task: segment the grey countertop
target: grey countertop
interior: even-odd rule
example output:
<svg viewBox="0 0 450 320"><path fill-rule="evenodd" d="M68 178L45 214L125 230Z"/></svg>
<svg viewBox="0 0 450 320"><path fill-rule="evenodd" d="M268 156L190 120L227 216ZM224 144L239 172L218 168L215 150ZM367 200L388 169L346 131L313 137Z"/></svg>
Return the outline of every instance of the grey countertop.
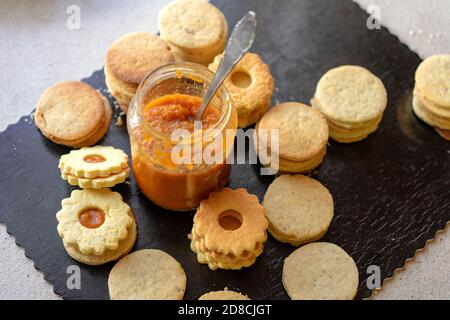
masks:
<svg viewBox="0 0 450 320"><path fill-rule="evenodd" d="M90 76L92 71L100 69L103 63L103 56L109 44L124 33L139 30L156 31L157 11L169 0L134 0L130 1L110 0L105 7L106 0L89 1L85 0L70 1L64 0L59 1L47 0L34 1L22 0L2 0L0 4L0 58L3 63L0 75L0 130L4 130L8 124L14 123L22 116L30 113L43 90L59 81L70 79L79 79ZM446 0L356 0L364 8L368 8L372 3L381 9L381 23L423 57L438 53L450 53L450 14L450 1ZM448 228L411 261L406 264L406 269L397 273L393 280L388 281L376 297L380 299L408 299L413 298L450 299L450 232ZM53 292L52 287L33 266L33 262L24 256L23 250L15 245L13 237L7 234L5 226L0 226L0 299L59 299ZM81 29L71 29L67 27L67 20L70 15L67 11L72 4L80 7L81 19Z"/></svg>

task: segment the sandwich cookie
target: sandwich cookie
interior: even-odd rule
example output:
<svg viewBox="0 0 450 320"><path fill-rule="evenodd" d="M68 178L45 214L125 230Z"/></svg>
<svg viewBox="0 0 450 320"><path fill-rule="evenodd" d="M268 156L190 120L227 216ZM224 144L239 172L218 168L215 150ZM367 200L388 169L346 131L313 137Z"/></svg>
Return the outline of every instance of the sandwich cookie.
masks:
<svg viewBox="0 0 450 320"><path fill-rule="evenodd" d="M76 148L84 147L93 145L103 138L108 131L112 116L112 110L110 105L106 98L96 90L87 84L79 81L67 81L55 85L44 92L38 102L34 116L35 123L43 135L55 143Z"/></svg>
<svg viewBox="0 0 450 320"><path fill-rule="evenodd" d="M265 165L271 165L270 158L278 157L279 171L289 173L305 173L311 171L321 164L325 156L329 135L329 131L327 121L319 111L306 105L295 102L283 103L272 108L265 114L259 122L254 133L254 138L256 149L261 161ZM273 138L273 130L278 133L278 154L271 145Z"/></svg>
<svg viewBox="0 0 450 320"><path fill-rule="evenodd" d="M312 106L320 111L326 118L329 125L330 137L339 142L344 143L350 143L360 141L364 139L377 130L387 106L387 92L385 87L381 80L366 69L358 66L341 66L327 72L320 80L317 86L314 97L311 101Z"/></svg>
<svg viewBox="0 0 450 320"><path fill-rule="evenodd" d="M108 49L105 59L105 69L104 67L106 85L112 96L116 99L122 110L126 112L131 101L137 90L138 86L145 76L161 66L169 63L174 62L175 58L169 47L164 41L154 34L146 32L134 32L125 35L114 42Z"/></svg>
<svg viewBox="0 0 450 320"><path fill-rule="evenodd" d="M224 84L231 96L238 115L238 127L245 128L258 122L261 118L268 110L270 106L274 87L274 81L268 65L263 62L259 55L252 53L247 53L239 63L235 67L230 75L225 79ZM216 72L223 56L219 55L214 59L213 63L208 66L211 71Z"/></svg>
<svg viewBox="0 0 450 320"><path fill-rule="evenodd" d="M158 17L158 25L161 36L169 45L179 61L195 62L207 66L212 61L214 57L223 52L228 38L228 24L222 12L213 5L207 1L189 0L177 0L170 3L160 10Z"/></svg>

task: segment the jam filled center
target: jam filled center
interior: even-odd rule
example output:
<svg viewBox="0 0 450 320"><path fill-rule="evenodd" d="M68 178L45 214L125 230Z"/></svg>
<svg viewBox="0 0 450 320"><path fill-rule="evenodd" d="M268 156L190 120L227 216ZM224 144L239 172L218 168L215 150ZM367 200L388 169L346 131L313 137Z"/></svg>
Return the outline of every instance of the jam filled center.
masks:
<svg viewBox="0 0 450 320"><path fill-rule="evenodd" d="M252 83L252 79L250 75L248 73L240 71L237 71L231 75L231 82L236 86L242 89L245 89L249 87Z"/></svg>
<svg viewBox="0 0 450 320"><path fill-rule="evenodd" d="M96 154L92 154L84 157L83 160L84 161L88 163L98 163L105 162L106 160L103 156Z"/></svg>
<svg viewBox="0 0 450 320"><path fill-rule="evenodd" d="M104 223L105 219L105 213L101 210L97 208L91 208L84 210L79 216L79 220L82 225L87 228L92 229L98 228Z"/></svg>
<svg viewBox="0 0 450 320"><path fill-rule="evenodd" d="M233 231L239 229L242 225L242 216L239 212L232 210L227 210L223 212L222 212L219 217L219 224L222 228L226 230Z"/></svg>

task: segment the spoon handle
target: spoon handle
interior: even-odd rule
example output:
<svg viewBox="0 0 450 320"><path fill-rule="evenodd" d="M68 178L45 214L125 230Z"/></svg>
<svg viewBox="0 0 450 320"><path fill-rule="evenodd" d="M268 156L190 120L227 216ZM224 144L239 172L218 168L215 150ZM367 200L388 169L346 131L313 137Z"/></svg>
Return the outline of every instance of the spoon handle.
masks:
<svg viewBox="0 0 450 320"><path fill-rule="evenodd" d="M222 59L211 83L204 97L200 108L195 119L198 121L202 119L205 110L218 89L225 79L230 73L234 67L252 47L256 36L256 30L258 25L258 21L256 15L253 11L249 11L235 26L227 45Z"/></svg>

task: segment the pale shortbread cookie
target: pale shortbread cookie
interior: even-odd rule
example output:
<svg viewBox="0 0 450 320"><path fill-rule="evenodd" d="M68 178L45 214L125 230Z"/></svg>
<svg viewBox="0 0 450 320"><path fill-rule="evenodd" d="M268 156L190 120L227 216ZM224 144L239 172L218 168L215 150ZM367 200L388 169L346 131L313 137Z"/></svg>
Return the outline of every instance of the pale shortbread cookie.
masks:
<svg viewBox="0 0 450 320"><path fill-rule="evenodd" d="M209 3L204 1L188 0L178 0L170 3L160 10L158 17L158 26L162 37L169 43L189 52L204 50L208 51L211 48L216 48L223 40L224 28L228 28L223 24L224 20L223 14L216 7Z"/></svg>
<svg viewBox="0 0 450 320"><path fill-rule="evenodd" d="M416 86L414 89L413 95L418 99L419 99L423 107L425 108L431 113L438 117L446 119L450 119L450 108L447 108L439 105L430 100L425 96L423 94Z"/></svg>
<svg viewBox="0 0 450 320"><path fill-rule="evenodd" d="M121 259L112 269L109 275L108 282L109 293L111 300L182 300L186 287L186 275L181 265L171 256L163 251L151 249L144 249L132 253Z"/></svg>
<svg viewBox="0 0 450 320"><path fill-rule="evenodd" d="M81 188L86 189L92 188L94 189L109 188L113 187L118 184L123 183L129 175L131 169L127 168L121 171L120 173L112 174L106 177L92 178L80 178L67 174L62 173L62 179L67 180L70 185L77 186Z"/></svg>
<svg viewBox="0 0 450 320"><path fill-rule="evenodd" d="M58 166L63 174L70 175L79 178L88 178L90 179L102 177L107 177L113 174L119 174L125 169L129 168L128 163L128 155L123 151L110 146L95 146L93 147L88 147L77 150L73 150L69 153L61 156Z"/></svg>
<svg viewBox="0 0 450 320"><path fill-rule="evenodd" d="M437 128L435 128L435 129L440 136L445 139L449 141L450 141L450 130L444 130Z"/></svg>
<svg viewBox="0 0 450 320"><path fill-rule="evenodd" d="M131 211L130 207L123 201L121 195L108 189L88 189L84 190L73 190L70 197L61 201L62 209L55 214L58 221L57 231L59 235L68 246L75 246L79 252L85 255L102 255L107 250L116 250L120 242L128 237L128 229L134 220L130 217ZM103 212L104 220L99 227L89 228L83 225L80 219L80 215L84 212L92 209Z"/></svg>
<svg viewBox="0 0 450 320"><path fill-rule="evenodd" d="M368 126L356 129L349 129L340 127L336 125L330 121L328 123L329 127L330 137L334 140L341 143L352 143L357 142L363 140L369 136L369 135L377 130L380 123L383 117L378 117L380 118L374 120L372 124L369 124Z"/></svg>
<svg viewBox="0 0 450 320"><path fill-rule="evenodd" d="M55 85L45 91L38 102L34 116L35 123L44 136L56 143L72 147L78 147L89 146L102 139L108 130L112 115L112 110L107 100L96 90L87 84L79 81L67 81Z"/></svg>
<svg viewBox="0 0 450 320"><path fill-rule="evenodd" d="M269 187L264 197L263 205L266 209L266 216L269 221L269 232L278 240L298 246L298 245L319 240L327 231L331 223L334 213L334 207L332 195L319 181L302 175L282 175L275 179Z"/></svg>
<svg viewBox="0 0 450 320"><path fill-rule="evenodd" d="M258 124L258 140L261 141L261 135L266 134L267 148L271 149L270 142L271 142L270 135L272 129L279 130L279 156L285 159L295 161L303 161L310 160L318 155L322 153L327 144L329 135L329 131L327 122L320 112L315 109L303 104L295 102L283 103L272 108L265 114Z"/></svg>
<svg viewBox="0 0 450 320"><path fill-rule="evenodd" d="M434 103L445 108L450 109L450 55L437 55L428 58L421 63L418 68L415 76L416 86L425 97Z"/></svg>
<svg viewBox="0 0 450 320"><path fill-rule="evenodd" d="M237 292L229 290L226 287L225 290L217 291L212 291L204 294L197 300L230 300L228 301L237 300L250 300L247 296Z"/></svg>
<svg viewBox="0 0 450 320"><path fill-rule="evenodd" d="M101 265L113 261L115 261L126 255L130 252L134 245L137 237L137 228L136 223L133 217L133 221L128 230L128 236L123 240L119 242L117 249L113 250L107 250L101 255L89 254L91 255L86 255L82 253L78 250L76 246L71 246L63 241L64 246L68 254L75 260L88 265Z"/></svg>
<svg viewBox="0 0 450 320"><path fill-rule="evenodd" d="M123 36L117 40L108 48L105 59L105 78L107 86L110 92L118 101L122 109L126 112L129 104L136 91L138 86L145 76L161 66L176 61L167 43L156 35L146 32L133 32Z"/></svg>
<svg viewBox="0 0 450 320"><path fill-rule="evenodd" d="M359 281L358 269L353 259L342 249L334 244L321 242L323 243L314 243L306 245L296 250L285 259L282 276L283 285L291 299L296 300L353 300L357 292Z"/></svg>
<svg viewBox="0 0 450 320"><path fill-rule="evenodd" d="M317 86L313 101L312 102L314 107L320 110L328 120L333 122L337 125L344 128L352 129L364 127L369 123L383 115L387 105L387 91L382 81L366 69L358 66L342 66L337 68L329 70L320 80Z"/></svg>
<svg viewBox="0 0 450 320"><path fill-rule="evenodd" d="M441 129L446 130L450 130L450 118L447 119L439 117L429 111L422 103L419 97L415 96L414 95L412 104L413 106L413 110L416 115L423 121L431 126Z"/></svg>
<svg viewBox="0 0 450 320"><path fill-rule="evenodd" d="M247 53L239 63L234 68L231 74L225 79L224 83L231 96L238 115L238 127L245 128L258 122L261 118L269 109L274 88L274 81L268 65L263 62L259 55L252 53ZM215 73L222 59L222 54L214 58L213 63L209 65L209 69Z"/></svg>

